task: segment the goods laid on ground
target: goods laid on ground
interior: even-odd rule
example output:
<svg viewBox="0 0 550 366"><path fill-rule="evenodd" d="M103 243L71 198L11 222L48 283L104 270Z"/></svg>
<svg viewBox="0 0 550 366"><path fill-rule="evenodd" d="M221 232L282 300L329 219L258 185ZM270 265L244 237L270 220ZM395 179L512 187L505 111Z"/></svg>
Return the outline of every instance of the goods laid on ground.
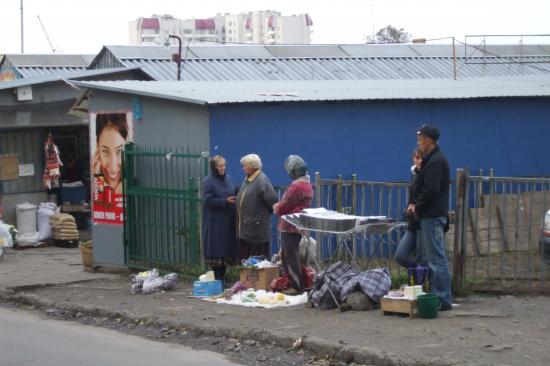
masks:
<svg viewBox="0 0 550 366"><path fill-rule="evenodd" d="M33 204L29 203L22 203L16 205L16 211L17 229L18 233L16 238L18 246L36 246L39 239L39 234L37 230L37 222L36 218L37 210L37 206Z"/></svg>
<svg viewBox="0 0 550 366"><path fill-rule="evenodd" d="M50 220L51 216L54 215L57 209L57 204L50 202L44 202L40 204L37 213L37 224L39 236L38 240L41 241L46 240L52 238L52 234L53 236Z"/></svg>
<svg viewBox="0 0 550 366"><path fill-rule="evenodd" d="M215 299L215 302L223 304L237 305L251 307L259 307L268 308L293 306L307 303L307 293L295 296L287 295L277 292L268 292L264 290L256 290L249 288L251 289L242 290L233 294L229 293L224 297Z"/></svg>
<svg viewBox="0 0 550 366"><path fill-rule="evenodd" d="M53 236L55 240L78 240L79 236L79 232L78 232L74 217L72 215L63 213L57 213L50 216L50 222L52 226Z"/></svg>
<svg viewBox="0 0 550 366"><path fill-rule="evenodd" d="M177 273L171 273L161 277L157 268L151 270L138 273L139 274L133 274L129 277L132 283L130 291L133 294L141 293L146 294L163 291L172 290L176 288L177 278Z"/></svg>

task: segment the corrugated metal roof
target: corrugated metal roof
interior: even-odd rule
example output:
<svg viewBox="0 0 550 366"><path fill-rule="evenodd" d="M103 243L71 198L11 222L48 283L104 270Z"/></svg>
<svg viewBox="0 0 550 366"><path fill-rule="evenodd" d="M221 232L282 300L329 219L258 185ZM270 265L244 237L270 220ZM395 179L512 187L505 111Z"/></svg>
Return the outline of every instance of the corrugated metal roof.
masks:
<svg viewBox="0 0 550 366"><path fill-rule="evenodd" d="M87 67L96 55L80 55L58 54L6 54L5 59L1 60L5 63L6 59L13 67L22 66L47 67Z"/></svg>
<svg viewBox="0 0 550 366"><path fill-rule="evenodd" d="M86 70L86 67L48 67L26 66L20 66L18 67L14 67L21 75L24 78L30 78L38 76L42 76L56 74L66 73Z"/></svg>
<svg viewBox="0 0 550 366"><path fill-rule="evenodd" d="M189 49L188 58L209 58L224 59L237 58L241 59L252 58L269 58L273 57L294 58L314 57L318 58L367 57L452 57L452 45L442 44L359 44L337 45L283 45L205 44L196 45L192 44L188 47L184 44L184 49ZM475 56L479 57L495 55L500 56L550 56L550 45L518 45L464 46L457 43L454 48L457 56ZM169 50L162 46L105 46L103 50L107 50L119 59L133 58L156 59L170 59L172 53L177 52L177 47L173 47Z"/></svg>
<svg viewBox="0 0 550 366"><path fill-rule="evenodd" d="M123 72L127 72L138 68L115 68L113 69L83 70L62 72L55 74L40 75L23 79L19 79L0 83L0 90L15 88L23 86L41 84L63 80L77 79L81 78L98 76L103 75L109 75Z"/></svg>
<svg viewBox="0 0 550 366"><path fill-rule="evenodd" d="M165 81L161 82L125 81L101 82L74 82L78 85L87 88L134 94L198 104L277 102L361 100L420 99L454 99L500 97L527 97L550 96L550 76L535 76L533 77L476 78L460 80L439 79L391 80L375 80L345 81L341 80L319 81L273 81L268 83L255 81L245 82L183 82Z"/></svg>
<svg viewBox="0 0 550 366"><path fill-rule="evenodd" d="M263 46L277 57L281 58L294 57L302 58L307 57L327 57L332 58L349 57L351 56L342 50L339 45L269 45Z"/></svg>
<svg viewBox="0 0 550 366"><path fill-rule="evenodd" d="M265 46L258 47L254 45L230 45L226 46L212 45L205 45L203 46L191 46L189 47L195 57L193 58L214 59L262 59L273 58L275 57Z"/></svg>
<svg viewBox="0 0 550 366"><path fill-rule="evenodd" d="M188 59L183 62L181 79L195 81L278 80L363 80L382 79L453 78L453 58L436 57L400 58L402 57L376 58L303 58L239 59ZM459 78L546 74L550 74L550 57L525 57L520 59L508 59L514 62L534 62L534 64L511 63L507 64L502 63L488 64L474 63L472 59L457 58L457 74ZM120 61L127 67L140 67L155 80L176 80L177 65L170 60L124 59Z"/></svg>
<svg viewBox="0 0 550 366"><path fill-rule="evenodd" d="M226 80L362 80L403 78L407 79L426 78L453 78L452 45L404 44L392 44L378 45L366 44L360 45L203 45L184 47L182 54L185 59L182 63L182 79L195 81ZM456 46L457 77L462 78L546 74L550 72L550 45L515 46L499 45L482 48ZM170 50L159 46L105 46L92 64L92 68L98 67L102 59L110 55L116 58L120 64L130 67L140 67L155 80L176 80L176 63L171 61L171 54L178 51L174 46ZM490 56L494 54L507 56Z"/></svg>

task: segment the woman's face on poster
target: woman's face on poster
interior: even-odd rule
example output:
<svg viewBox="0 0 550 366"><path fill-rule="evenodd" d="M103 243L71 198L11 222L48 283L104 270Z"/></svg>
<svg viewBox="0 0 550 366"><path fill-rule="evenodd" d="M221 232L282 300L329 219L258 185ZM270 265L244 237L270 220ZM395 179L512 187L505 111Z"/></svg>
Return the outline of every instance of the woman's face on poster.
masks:
<svg viewBox="0 0 550 366"><path fill-rule="evenodd" d="M105 127L100 134L98 141L98 146L100 154L100 167L107 184L116 190L118 188L121 181L121 165L122 153L125 142L125 140L115 127Z"/></svg>

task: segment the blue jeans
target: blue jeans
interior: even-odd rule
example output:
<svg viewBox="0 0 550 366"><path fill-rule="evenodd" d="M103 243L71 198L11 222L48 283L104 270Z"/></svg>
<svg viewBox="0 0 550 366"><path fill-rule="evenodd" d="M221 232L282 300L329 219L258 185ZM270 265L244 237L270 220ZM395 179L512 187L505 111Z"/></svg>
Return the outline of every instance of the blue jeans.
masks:
<svg viewBox="0 0 550 366"><path fill-rule="evenodd" d="M404 235L401 238L399 242L396 250L394 254L394 260L400 265L405 268L412 268L416 267L418 263L422 263L423 261L422 257L421 240L421 230L416 231L406 230ZM412 254L414 250L416 258L412 258Z"/></svg>
<svg viewBox="0 0 550 366"><path fill-rule="evenodd" d="M438 217L434 218L427 218L421 219L422 245L423 258L430 269L430 291L437 294L440 300L443 305L452 305L451 278L445 248L444 226L447 219L446 217Z"/></svg>

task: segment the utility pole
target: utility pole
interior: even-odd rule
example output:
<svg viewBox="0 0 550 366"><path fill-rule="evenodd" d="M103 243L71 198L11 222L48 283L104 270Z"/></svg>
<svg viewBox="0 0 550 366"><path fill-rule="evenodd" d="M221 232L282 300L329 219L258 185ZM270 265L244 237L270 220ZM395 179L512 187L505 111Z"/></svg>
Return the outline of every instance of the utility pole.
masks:
<svg viewBox="0 0 550 366"><path fill-rule="evenodd" d="M20 10L21 34L21 53L24 53L24 34L23 15L23 0L20 0Z"/></svg>

